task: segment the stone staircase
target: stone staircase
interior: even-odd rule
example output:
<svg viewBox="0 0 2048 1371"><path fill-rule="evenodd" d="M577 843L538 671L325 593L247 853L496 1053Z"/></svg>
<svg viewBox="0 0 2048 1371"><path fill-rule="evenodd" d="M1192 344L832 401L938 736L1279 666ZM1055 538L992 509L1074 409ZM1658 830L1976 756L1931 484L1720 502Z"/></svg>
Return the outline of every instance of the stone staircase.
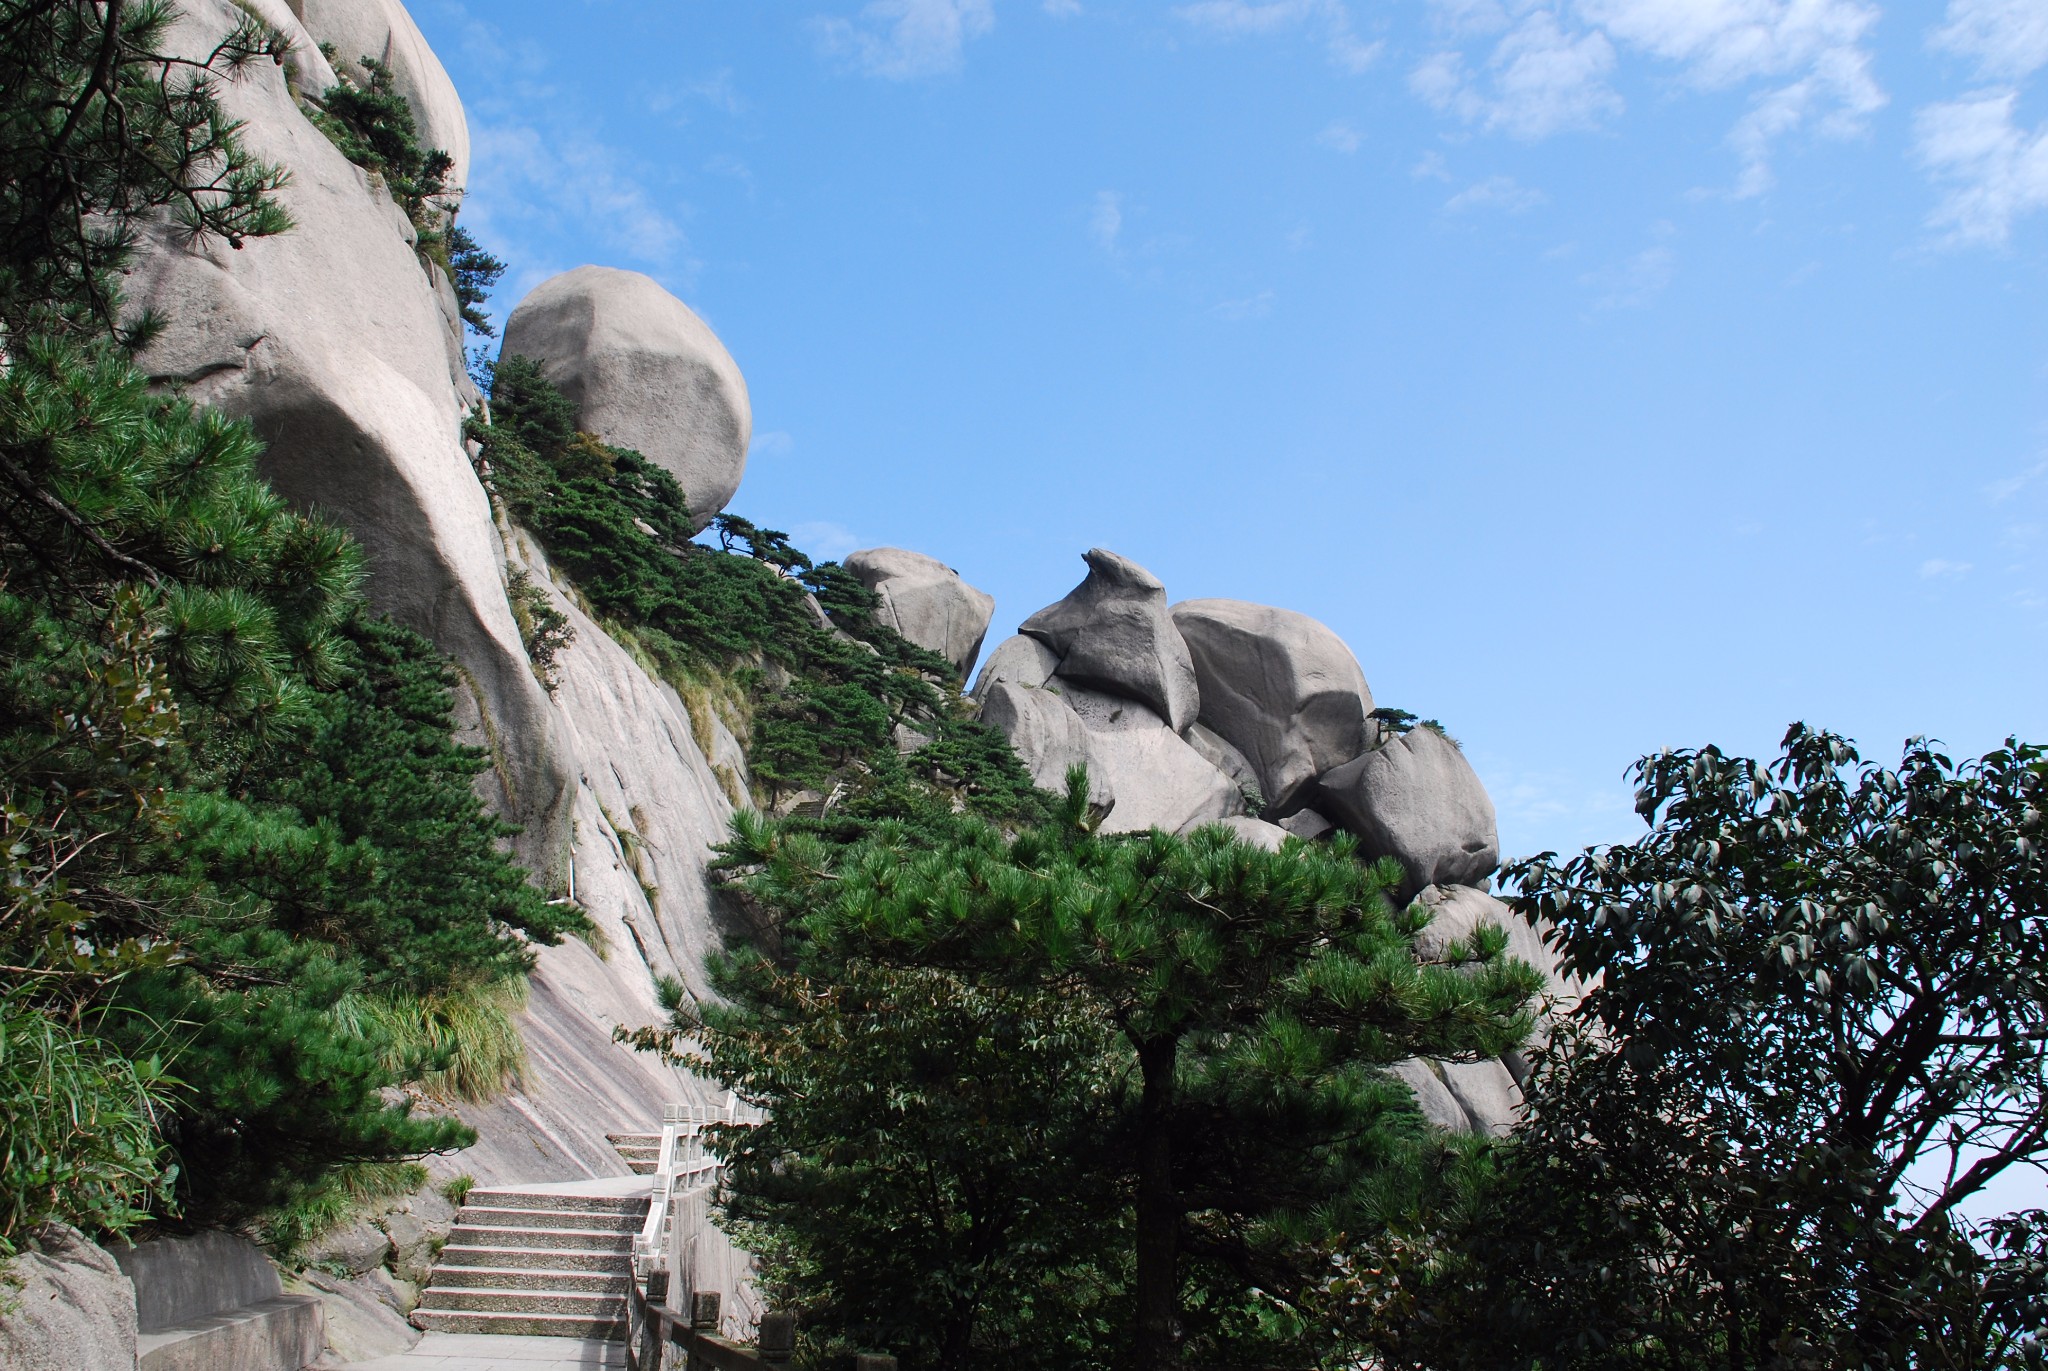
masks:
<svg viewBox="0 0 2048 1371"><path fill-rule="evenodd" d="M466 1198L411 1321L428 1331L624 1339L632 1241L647 1214L647 1195L609 1196L502 1190L472 1190Z"/></svg>
<svg viewBox="0 0 2048 1371"><path fill-rule="evenodd" d="M607 1139L636 1174L646 1175L653 1173L658 1163L662 1134L637 1134L607 1134Z"/></svg>

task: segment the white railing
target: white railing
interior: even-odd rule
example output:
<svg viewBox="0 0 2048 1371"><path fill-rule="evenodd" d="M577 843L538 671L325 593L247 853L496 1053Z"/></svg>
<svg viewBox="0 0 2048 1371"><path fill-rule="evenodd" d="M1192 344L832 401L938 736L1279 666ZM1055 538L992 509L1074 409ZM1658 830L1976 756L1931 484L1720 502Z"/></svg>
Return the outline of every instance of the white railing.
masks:
<svg viewBox="0 0 2048 1371"><path fill-rule="evenodd" d="M666 1273L668 1290L694 1291L697 1238L709 1224L709 1204L718 1182L720 1163L704 1149L703 1129L710 1124L734 1122L738 1116L737 1100L730 1092L722 1105L664 1105L661 1144L651 1186L651 1199L647 1219L633 1246L634 1275L643 1289L651 1273Z"/></svg>

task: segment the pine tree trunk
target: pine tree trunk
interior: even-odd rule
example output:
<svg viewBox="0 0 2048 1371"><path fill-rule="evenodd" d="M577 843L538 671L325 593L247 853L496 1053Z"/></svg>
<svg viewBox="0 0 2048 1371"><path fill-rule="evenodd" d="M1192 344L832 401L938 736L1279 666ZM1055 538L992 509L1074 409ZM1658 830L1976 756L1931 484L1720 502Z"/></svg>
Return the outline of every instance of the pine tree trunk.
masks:
<svg viewBox="0 0 2048 1371"><path fill-rule="evenodd" d="M1169 1039L1139 1044L1143 1084L1137 1142L1138 1164L1136 1207L1136 1365L1146 1371L1169 1367L1176 1361L1178 1297L1177 1261L1181 1203L1173 1181L1174 1154L1171 1113L1177 1043Z"/></svg>

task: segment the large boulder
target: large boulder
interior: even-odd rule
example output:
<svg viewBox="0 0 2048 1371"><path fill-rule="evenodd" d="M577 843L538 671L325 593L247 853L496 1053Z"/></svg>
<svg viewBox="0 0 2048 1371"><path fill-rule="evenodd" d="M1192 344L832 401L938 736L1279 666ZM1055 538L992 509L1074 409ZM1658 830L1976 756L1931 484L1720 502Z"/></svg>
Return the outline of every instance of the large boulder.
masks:
<svg viewBox="0 0 2048 1371"><path fill-rule="evenodd" d="M447 183L457 190L467 185L471 149L465 114L451 78L400 0L284 0L316 42L334 44L334 64L361 85L368 79L358 60L367 55L391 68L394 86L412 109L422 147L446 151L454 162Z"/></svg>
<svg viewBox="0 0 2048 1371"><path fill-rule="evenodd" d="M1292 611L1227 599L1188 600L1172 607L1172 621L1188 648L1199 686L1201 723L1234 745L1257 770L1267 818L1281 819L1307 803L1317 776L1364 752L1372 741L1372 697L1360 667L1343 641L1319 621Z"/></svg>
<svg viewBox="0 0 2048 1371"><path fill-rule="evenodd" d="M911 642L948 658L965 680L979 652L994 610L994 597L966 583L955 570L924 554L891 547L856 551L843 560L845 567L882 600L876 618Z"/></svg>
<svg viewBox="0 0 2048 1371"><path fill-rule="evenodd" d="M169 229L147 234L124 283L128 307L154 311L165 327L136 360L155 381L251 423L269 447L262 468L277 490L296 505L321 511L356 535L368 554L370 596L380 609L429 637L459 664L465 717L493 750L494 799L522 831L516 843L522 860L541 873L558 873L567 839L566 781L547 697L532 674L507 597L491 508L461 441L464 377L459 344L411 241L412 228L392 200L307 120L279 67L257 63L216 86L250 153L287 169L291 179L277 197L297 225L290 233L247 241L239 251L218 242L193 245ZM187 55L208 53L246 14L234 0L188 0L170 41Z"/></svg>
<svg viewBox="0 0 2048 1371"><path fill-rule="evenodd" d="M134 1287L111 1256L73 1228L52 1224L36 1230L23 1250L8 1265L8 1284L0 1285L0 1298L8 1307L0 1317L0 1365L11 1371L133 1371L137 1365L138 1322Z"/></svg>
<svg viewBox="0 0 2048 1371"><path fill-rule="evenodd" d="M1046 689L1058 693L1080 718L1087 732L1090 776L1101 776L1115 795L1115 804L1102 828L1108 832L1140 832L1155 828L1171 833L1243 813L1245 806L1239 788L1148 706L1122 696L1087 689L1057 677Z"/></svg>
<svg viewBox="0 0 2048 1371"><path fill-rule="evenodd" d="M971 693L975 700L985 700L996 685L1006 681L1026 689L1035 689L1046 685L1060 665L1060 655L1037 639L1016 634L1000 643L983 665Z"/></svg>
<svg viewBox="0 0 2048 1371"><path fill-rule="evenodd" d="M529 357L578 406L580 426L613 445L637 451L672 474L683 489L696 529L705 528L730 500L741 482L751 436L751 412L747 389L737 365L708 324L646 274L613 268L585 265L542 282L521 301L506 324L500 355Z"/></svg>
<svg viewBox="0 0 2048 1371"><path fill-rule="evenodd" d="M1507 954L1532 966L1545 978L1545 993L1564 999L1575 994L1573 983L1560 972L1558 954L1545 943L1543 930L1518 916L1509 905L1483 890L1460 885L1433 885L1421 891L1416 899L1433 917L1413 940L1417 954L1428 960L1442 960L1454 940L1470 950L1476 930L1487 925L1501 928L1507 935Z"/></svg>
<svg viewBox="0 0 2048 1371"><path fill-rule="evenodd" d="M1064 791L1067 771L1076 764L1090 770L1090 801L1101 812L1113 811L1116 800L1113 784L1092 762L1088 729L1058 690L1025 687L1002 680L990 687L982 705L980 719L1001 731L1038 787L1055 792Z"/></svg>
<svg viewBox="0 0 2048 1371"><path fill-rule="evenodd" d="M1495 810L1485 789L1458 747L1434 727L1423 725L1389 738L1383 745L1322 775L1318 807L1360 838L1368 857L1396 857L1409 877L1400 894L1404 899L1428 885L1481 885L1499 863Z"/></svg>
<svg viewBox="0 0 2048 1371"><path fill-rule="evenodd" d="M1061 656L1060 676L1079 685L1111 692L1146 704L1179 734L1196 721L1200 706L1198 686L1189 653L1170 616L1163 584L1150 572L1116 553L1098 548L1083 554L1089 574L1069 596L1025 620L1018 632L1043 641Z"/></svg>

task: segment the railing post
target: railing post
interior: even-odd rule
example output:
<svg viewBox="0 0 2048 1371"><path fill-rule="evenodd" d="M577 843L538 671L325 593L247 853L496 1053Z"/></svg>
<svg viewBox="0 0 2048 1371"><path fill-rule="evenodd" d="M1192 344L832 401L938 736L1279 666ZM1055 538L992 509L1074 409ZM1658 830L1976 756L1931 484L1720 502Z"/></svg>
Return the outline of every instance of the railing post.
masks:
<svg viewBox="0 0 2048 1371"><path fill-rule="evenodd" d="M761 1319L757 1339L758 1354L763 1361L773 1364L786 1363L792 1359L795 1347L796 1319L791 1313L766 1313Z"/></svg>
<svg viewBox="0 0 2048 1371"><path fill-rule="evenodd" d="M722 1296L718 1291L696 1291L691 1294L689 1310L689 1321L692 1329L715 1333L720 1323Z"/></svg>

